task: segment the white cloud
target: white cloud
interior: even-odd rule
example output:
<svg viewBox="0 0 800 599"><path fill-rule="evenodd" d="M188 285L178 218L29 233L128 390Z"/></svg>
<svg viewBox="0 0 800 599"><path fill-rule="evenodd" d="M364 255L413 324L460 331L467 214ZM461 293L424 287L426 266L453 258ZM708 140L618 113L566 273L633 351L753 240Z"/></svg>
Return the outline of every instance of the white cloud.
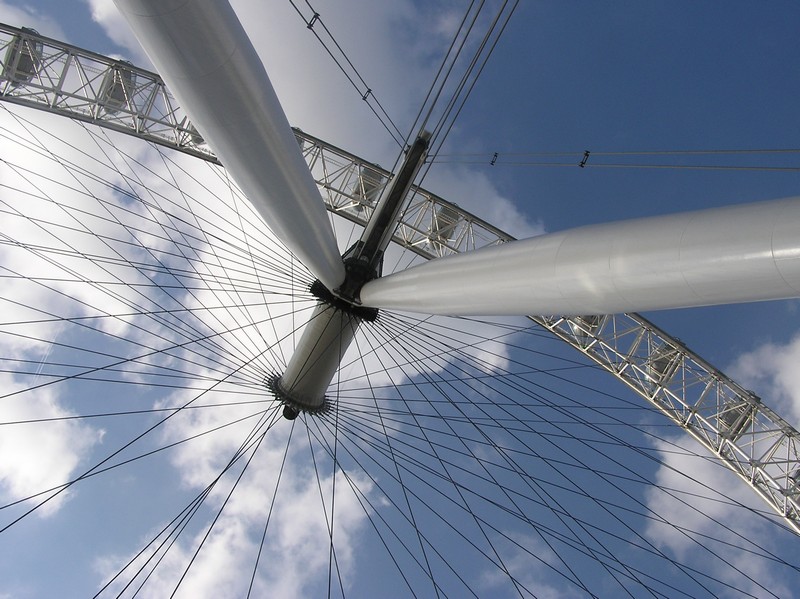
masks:
<svg viewBox="0 0 800 599"><path fill-rule="evenodd" d="M112 0L84 0L90 7L92 19L102 27L108 37L118 45L128 50L129 55L123 57L140 67L152 70L152 65L148 57L139 44L137 39L128 26L124 18L117 8Z"/></svg>
<svg viewBox="0 0 800 599"><path fill-rule="evenodd" d="M800 334L797 334L785 344L767 342L742 355L732 364L729 371L734 378L746 387L752 389L794 426L800 425L800 362Z"/></svg>
<svg viewBox="0 0 800 599"><path fill-rule="evenodd" d="M293 122L318 135L387 165L398 151L366 111L350 109L361 102L319 50L310 48L317 43L286 4L267 15L263 4L240 5L245 23L267 59L273 80ZM387 4L374 3L348 4L335 14L323 15L342 40L357 39L376 51L357 55L364 60L364 74L402 127L423 95L434 64L429 59L452 28L453 18L449 13L424 21L422 30L417 30L418 18L410 1ZM292 453L278 502L257 595L310 596L309 588L328 566L327 532L320 504L320 491L307 459ZM270 435L241 490L237 491L182 589L186 596L242 596L241 589L248 576L264 515L282 456L283 435ZM430 182L452 191L446 197L520 237L541 232L541 225L525 219L512 202L500 194L485 175L458 168L448 170L441 165L432 170ZM180 447L173 455L174 479L192 489L202 488L220 470L248 428L246 424L226 429ZM357 568L356 545L366 515L341 479L337 481L337 553L345 575ZM175 441L212 428L247 412L228 407L215 410L198 410L176 419L166 427L162 441ZM189 309L217 308L234 297L223 276L226 269L212 262L203 266L222 291L196 290L191 294L180 292L176 302ZM152 580L154 596L164 596L163 588L173 584L198 537L186 534ZM138 55L135 44L109 1L92 1L94 18L105 27L111 37ZM136 235L164 262L173 266L185 262L170 249L158 227L152 224ZM125 310L124 301L86 286L67 286L71 294L111 313ZM480 355L473 365L484 371L507 369L508 349L502 342L488 342L479 347L491 357ZM255 318L271 316L275 330L264 324L264 335L282 337L291 329L287 304L269 314L253 307ZM85 451L87 446L65 447L61 441L79 434L96 439L97 432L65 428L63 437L55 437L39 465L47 469L51 455L69 450ZM365 364L355 360L349 376L357 376L360 370L371 373L372 384L387 384L391 375L381 371L381 361L370 355ZM223 330L239 323L240 313L207 311L209 329ZM118 321L107 321L106 330L138 340L151 340L155 337ZM202 201L195 205L197 217L208 219L223 237L234 234ZM70 234L64 241L80 242L85 249L106 254L98 240ZM53 298L19 292L26 305L46 307ZM484 335L483 329L471 328L453 342L470 344ZM384 11L371 17L376 26L364 30L359 10ZM88 277L101 276L94 266L77 260L73 265ZM426 369L436 368L436 361L427 357L439 351L432 345L421 350ZM150 187L166 192L170 185L140 171ZM385 39L404 38L406 53L395 53ZM553 588L532 580L528 583L544 596L555 595ZM331 475L322 478L322 496L329 499L333 491ZM26 463L20 461L11 479L23 485ZM531 576L522 558L510 565L522 577ZM139 204L133 204L132 222L141 223L146 213ZM190 372L200 381L219 374L197 368ZM185 394L162 398L158 405L180 403ZM413 73L415 85L395 76L396 72ZM55 403L45 404L53 415L65 412ZM39 343L29 350L41 356L48 349ZM158 216L160 224L182 227L167 217ZM99 233L111 233L106 224L97 222ZM61 467L74 468L75 460L64 459ZM41 339L55 338L56 331L44 331ZM208 501L218 507L222 497L219 493ZM163 365L176 364L177 357L163 358ZM359 486L368 493L371 484L360 479ZM201 252L206 249L200 240L193 251ZM136 378L138 372L125 372L125 377ZM440 32L438 37L427 36L429 30ZM138 274L130 282L145 282ZM146 256L139 247L133 256ZM112 182L126 183L112 174ZM107 573L111 567L107 561L102 569ZM135 296L126 290L124 300ZM297 63L309 64L299 71ZM241 341L243 334L230 334Z"/></svg>
<svg viewBox="0 0 800 599"><path fill-rule="evenodd" d="M333 496L333 480L329 470L315 472L308 458L308 444L302 423L296 423L286 465L282 466L291 425L282 419L264 440L179 589L178 597L241 597L247 592L266 520L269 514L269 529L260 559L254 590L256 596L305 597L327 579L330 539L325 513L330 514L330 503ZM196 491L204 489L225 467L257 420L251 419L243 423L223 429L181 445L174 454L173 460L180 483ZM337 563L346 584L357 569L355 547L367 515L340 473L335 492L335 530ZM145 597L162 597L170 594L205 534L208 518L199 531L185 533L171 549L144 588ZM226 407L222 409L206 409L180 413L169 422L162 434L165 442L181 440L254 412L254 407ZM199 512L213 514L222 507L238 471L238 467L220 482L206 501L209 511ZM101 578L107 581L130 556L107 556L96 560L96 568ZM350 476L364 494L371 494L371 483L357 474ZM165 403L185 403L188 392L172 395ZM203 397L204 403L226 400L226 396L212 393ZM129 571L134 572L151 553L146 552ZM325 453L316 447L320 466L330 463L321 456ZM152 531L141 538L143 545L156 533ZM272 498L279 483L280 491L272 507ZM124 576L113 590L126 581Z"/></svg>
<svg viewBox="0 0 800 599"><path fill-rule="evenodd" d="M734 588L761 597L765 591L758 583L764 583L769 590L780 596L792 595L768 558L758 556L764 550L780 554L779 542L787 542L791 537L766 520L756 516L752 511L766 511L766 507L758 496L735 474L720 464L704 457L705 450L688 436L655 442L663 462L654 475L654 485L645 492L647 507L661 520L650 520L644 531L648 539L657 547L690 567L712 575ZM729 589L724 589L721 596L740 596Z"/></svg>
<svg viewBox="0 0 800 599"><path fill-rule="evenodd" d="M203 332L226 331L242 324L242 313L222 308L238 301L230 276L243 288L259 289L251 264L234 250L243 246L235 212L241 213L250 246L276 249L240 201L235 211L225 179L192 159L177 159L188 175L177 174L185 197L173 192L171 179L147 172L161 160L146 154L134 140L114 136L110 146L79 140L57 119L42 118L43 127L55 138L69 139L87 152L83 158L67 152L83 172L94 174L86 179L56 167L50 159L19 152L8 161L23 164L34 173L28 177L66 208L21 195L13 200L19 210L48 224L43 231L24 219L11 232L23 246L43 244L79 250L75 256L59 258L56 264L30 257L21 246L3 262L33 277L53 279L47 291L28 282L6 291L30 309L29 321L44 309L55 315L81 316L134 311L125 302L180 309L199 316L194 322ZM291 454L271 527L270 542L257 585L286 597L314 595L314 585L327 576L328 542L319 488L307 455ZM242 488L236 493L183 587L188 597L203 592L240 596L255 554L268 497L272 495L284 437L270 434ZM191 489L202 488L218 473L248 430L248 422L183 445L172 452L173 484ZM8 479L18 486L46 484L40 480L25 481L36 470L27 462L34 459L46 471L55 459L69 475L101 433L81 427L64 427L44 444L45 452L10 461ZM154 325L145 316L100 320L99 329L117 336L99 342L95 336L89 346L127 355L185 340L180 334ZM358 541L367 516L343 479L337 479L336 552L345 582L358 573ZM371 384L380 385L416 374L418 364L408 367L408 355L376 342L376 352L358 360L353 345L344 377L365 388L360 377L369 371ZM178 287L167 294L146 287L149 302L131 287L104 284L98 289L82 281L119 279L133 285L148 283L147 277L129 268L113 265L119 251L126 259L155 265L155 257L164 264L188 272L191 291ZM240 331L225 334L234 352L240 343L257 351L301 324L302 312L293 320L291 310L306 303L299 297L294 305L287 302L249 308L253 320L269 320L260 327L267 341ZM204 368L207 356L194 356L191 347L127 365L119 376L130 381L142 380L166 367L185 369L195 387L220 376L219 372ZM164 443L180 440L246 414L248 408L227 407L194 411L169 422L160 441ZM461 360L484 372L507 367L505 347L497 341L483 342L482 348L491 348L494 353L487 359L474 346L486 333L476 325L459 333L448 331L455 347L468 346ZM199 537L189 532L155 574L152 584L155 597L174 584ZM67 341L76 329L62 331L51 323L35 334L41 341L23 349L32 356L45 357L49 340ZM165 397L153 389L141 389L142 401L136 407L178 405L189 397L185 392ZM123 190L133 187L147 203L158 199L168 214L110 192L106 184L92 180L94 175ZM427 360L426 371L444 366L439 344L422 344L416 360ZM111 152L106 160L122 167L122 175L88 159L112 151L114 147L136 157L138 164ZM72 194L45 180L44 175L63 175L71 187L92 192ZM197 269L214 290L203 288L182 252L191 258L204 257ZM333 490L330 473L321 476L322 495L328 502ZM196 220L208 226L215 248L192 227ZM370 494L372 484L357 473L351 475L363 492ZM259 263L258 272L270 292L269 264ZM114 559L98 565L105 576L123 560ZM66 409L54 400L48 414L67 414ZM382 366L399 359L402 366L387 374ZM45 139L43 145L61 153L54 140ZM13 184L23 186L26 178L14 176ZM119 446L119 430L108 451ZM165 241L166 228L178 245ZM248 300L265 300L256 293L249 293ZM106 240L81 232L86 227ZM98 217L110 212L116 216L107 221ZM76 435L88 441L83 445L73 442ZM208 500L219 507L220 494ZM52 224L71 225L62 232ZM190 181L199 173L204 183ZM17 139L30 139L31 135L16 134ZM111 396L115 387L104 386ZM215 401L229 399L220 393Z"/></svg>
<svg viewBox="0 0 800 599"><path fill-rule="evenodd" d="M247 5L245 22L265 56L272 56L270 72L294 124L389 166L398 151L352 90L347 88L311 36L284 5L274 15L262 13L263 5ZM374 48L358 66L403 128L426 90L438 51L452 27L452 14L443 14L420 27L411 2L389 4L348 5L327 20L339 39L356 39ZM329 503L333 490L332 475L323 473L319 487L307 454L292 453L282 483L257 586L259 596L314 596L315 585L327 576L328 536L320 495ZM186 596L239 596L249 575L267 506L282 457L283 434L269 434L240 489L235 494L181 589ZM538 224L527 222L484 176L466 170L435 167L430 180L455 190L450 199L520 236L540 230ZM172 483L190 489L201 489L219 472L246 432L250 422L216 432L181 446L172 452ZM381 343L363 361L355 359L356 345L345 361L353 362L344 375L358 386L368 372L371 385L380 386L444 368L441 345L421 342L410 366L408 353ZM198 269L218 290L196 289L189 293L179 289L171 301L159 292L152 302L199 312L209 331L221 331L240 324L241 313L218 310L235 297L224 276L230 261L220 267L202 239L195 239L192 251L211 259ZM169 266L185 267L187 263L165 240L160 225L177 228L176 240L191 227L159 213L148 223L149 213L141 204L116 198L124 205L110 208L124 222L137 225L136 239L148 248L127 248L123 255L153 263L153 254ZM119 297L88 285L57 282L52 289L68 291L76 300L65 305L55 293L20 295L26 305L51 309L55 314L86 315L90 304L100 313L128 312L125 301L145 302L129 287ZM346 582L359 573L359 540L367 515L341 476L336 487L336 552ZM455 347L467 346L459 364L484 373L508 368L508 348L501 341L479 341L493 329L473 324L461 333L448 332ZM160 440L165 444L208 430L247 413L245 408L198 409L169 422ZM180 218L205 220L227 243L236 233L205 200L205 192L185 177L183 191L202 200L192 201L193 216L181 206L182 197L166 209ZM200 536L192 530L173 549L151 582L153 596L164 596L175 583ZM160 347L181 336L150 326L146 332L136 327L144 318L102 321L103 330L139 343ZM145 166L158 161L144 156L136 141L115 137L113 142L142 161L143 166L130 169L116 153L109 158L133 178L141 177L154 192L173 195L168 182L147 173ZM94 17L114 39L137 55L134 43L109 2L92 2ZM123 228L96 218L103 208L91 198L74 198L74 206L94 215L85 219L95 232L115 240L130 240ZM261 328L267 339L281 338L291 330L289 304L270 306L270 314L253 307L254 318L271 317L271 322ZM110 258L114 254L96 238L67 231L62 238L48 242L80 247L90 254ZM159 355L157 366L185 367L198 385L220 374L197 367L177 352L171 356ZM64 262L86 280L106 278L101 268L88 260L70 259ZM89 162L81 165L126 190L131 181ZM145 407L156 397L156 406L175 405L186 400L186 393L163 397L148 389ZM212 179L211 188L225 199L224 182L209 177L205 165L193 164L188 170ZM32 268L42 275L57 275L62 268L20 260L21 267ZM121 374L128 380L143 379L151 370L138 362ZM131 283L146 283L144 276L129 269L112 268L112 272ZM34 172L51 174L53 167L47 160L25 157ZM61 443L77 434L96 440L98 432L72 428L56 439ZM37 217L66 218L43 205L27 206ZM47 456L67 449L84 451L87 447L55 444L40 463L49 467ZM375 11L375 26L364 30L359 10ZM400 38L408 52L397 54L384 40ZM244 218L252 239L262 240L255 230L261 223ZM119 567L119 560L101 560L104 575ZM352 474L362 492L372 493L372 483ZM36 238L36 230L26 226L16 232L24 239ZM295 61L280 60L289 55L310 65L298 73ZM398 72L413 73L414 85L393 75ZM218 508L225 494L219 491L208 502ZM26 464L22 459L12 476L19 481ZM121 339L115 339L112 349L130 351ZM226 336L250 346L242 332ZM51 340L59 333L47 329L38 336ZM57 122L52 131L55 137L67 137ZM109 195L100 185L91 192L102 198ZM530 582L542 594L551 592L550 587ZM64 459L61 466L74 469L77 460ZM400 366L387 373L382 366L398 361ZM237 264L236 276L253 283ZM40 356L48 349L43 345L30 349ZM523 577L524 559L514 564ZM89 157L100 150L86 144ZM47 192L57 196L64 190L54 187ZM386 502L378 496L375 505Z"/></svg>
<svg viewBox="0 0 800 599"><path fill-rule="evenodd" d="M40 34L57 39L67 41L66 36L63 30L56 20L36 7L26 3L20 3L10 4L6 1L0 0L0 22L19 27L31 27L36 29Z"/></svg>
<svg viewBox="0 0 800 599"><path fill-rule="evenodd" d="M434 167L425 182L434 192L438 189L447 190L441 194L445 198L507 233L520 239L542 234L545 230L543 223L537 220L531 220L516 204L523 204L524 198L518 198L516 202L501 195L484 173L471 171L463 166L452 166L448 168Z"/></svg>
<svg viewBox="0 0 800 599"><path fill-rule="evenodd" d="M17 422L44 419L55 419L51 422L5 425L0 436L0 493L3 497L4 503L24 498L58 486L69 481L80 464L85 462L90 450L101 440L103 433L77 421L63 419L73 414L61 406L61 401L52 386L39 388L33 392L19 393L26 389L30 383L43 384L48 379L28 376L23 382L16 381L11 375L0 375L0 386L4 394L0 416L3 422ZM41 515L53 515L71 493L66 492L49 501L37 512ZM45 494L26 504L29 508L46 498L50 494Z"/></svg>
<svg viewBox="0 0 800 599"><path fill-rule="evenodd" d="M232 4L263 61L291 124L368 160L391 168L400 150L320 44L304 26L301 18L289 4L268 4L239 1ZM387 4L354 1L323 9L320 16L400 130L405 135L427 91L460 15L450 8L427 7L425 18L420 19L419 8L406 0ZM503 197L485 174L458 166L436 164L426 180L433 188L446 190L444 197L517 237L526 237L543 232L543 225L524 216L511 199ZM94 17L112 39L140 57L141 51L111 0L90 0ZM468 142L470 133L459 130L452 133L460 145Z"/></svg>
<svg viewBox="0 0 800 599"><path fill-rule="evenodd" d="M95 233L103 234L107 229L95 222L92 236L81 230L75 215L88 207L85 195L70 192L48 180L58 169L49 157L29 150L36 147L38 132L22 127L4 112L0 118L5 134L21 142L6 156L0 169L5 187L2 197L5 242L0 250L0 262L4 276L2 317L4 324L0 348L5 359L18 360L19 373L2 375L3 400L0 404L0 417L5 422L41 419L64 419L76 413L67 406L67 386L63 384L28 389L51 382L64 371L56 373L50 357L79 341L74 331L60 318L73 318L124 309L124 303L84 282L103 279L99 268L71 252L76 246L90 256L100 245ZM76 420L67 419L37 424L6 425L0 438L0 484L5 500L15 500L67 482L88 458L92 449L102 439L103 431ZM108 318L99 326L108 333L123 334L128 325ZM53 514L70 494L65 492L40 511L44 514ZM57 137L65 130L55 121L49 133ZM56 198L67 208L63 212L47 198ZM53 221L60 221L63 227L44 232ZM87 356L80 356L72 363L79 364ZM18 192L27 186L32 194Z"/></svg>
<svg viewBox="0 0 800 599"><path fill-rule="evenodd" d="M499 551L504 555L503 563L519 587L499 568L492 568L481 573L480 582L481 589L488 595L495 595L502 592L504 596L512 596L535 597L539 599L572 599L584 596L578 589L560 578L553 580L551 567L557 571L559 564L558 557L548 545L537 536L511 530L504 533L507 538L503 538L499 545L506 545Z"/></svg>
<svg viewBox="0 0 800 599"><path fill-rule="evenodd" d="M134 286L149 283L145 276L131 268L125 260L136 262L147 254L146 249L133 247L134 233L120 224L110 203L102 204L96 198L108 194L109 184L124 190L127 186L122 177L96 161L97 145L88 137L75 138L76 125L63 119L44 115L38 117L38 127L14 120L6 113L2 121L8 140L22 140L1 166L7 190L1 201L8 210L6 217L10 242L3 249L3 266L10 271L27 275L10 280L15 292L5 296L17 300L12 309L26 315L19 320L39 320L56 313L63 317L130 313L135 304L145 302ZM106 332L120 336L128 331L128 325L123 319L103 318L95 323ZM128 212L130 226L147 227L146 213L141 205L131 204L124 207ZM36 330L53 328L57 324L51 323L27 328L28 336L51 340L54 334ZM136 147L133 139L125 139L117 149L125 151L125 145ZM91 260L87 256L103 257L107 260ZM65 168L60 160L68 160L71 164ZM138 210L138 219L130 216Z"/></svg>

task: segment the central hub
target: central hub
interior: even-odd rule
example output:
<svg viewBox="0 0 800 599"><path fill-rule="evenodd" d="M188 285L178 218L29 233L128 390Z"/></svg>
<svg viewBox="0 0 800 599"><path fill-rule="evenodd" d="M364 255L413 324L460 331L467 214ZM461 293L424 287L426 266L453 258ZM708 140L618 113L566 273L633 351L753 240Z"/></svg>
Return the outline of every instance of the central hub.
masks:
<svg viewBox="0 0 800 599"><path fill-rule="evenodd" d="M325 393L340 365L343 357L351 343L362 320L376 320L377 310L352 305L334 295L318 282L312 286L312 292L319 300L283 374L269 379L266 384L270 390L284 405L284 417L293 418L300 412L318 413L325 410L326 405Z"/></svg>
<svg viewBox="0 0 800 599"><path fill-rule="evenodd" d="M310 292L317 298L318 302L284 373L280 376L274 375L267 379L267 387L284 405L283 416L293 420L300 412L319 413L326 409L327 403L325 392L338 369L345 352L350 345L361 322L365 321L372 322L378 318L378 309L364 307L346 299L340 289L352 289L356 293L366 281L376 277L377 273L370 269L358 268L354 260L345 259L347 277L337 294L330 291L318 280L311 285Z"/></svg>
<svg viewBox="0 0 800 599"><path fill-rule="evenodd" d="M283 374L270 377L266 383L268 388L284 406L283 415L288 419L295 419L300 412L317 413L324 411L327 405L325 393L336 372L362 321L375 321L379 310L361 306L358 296L363 285L368 281L380 276L384 253L393 235L403 202L411 188L413 180L424 161L430 136L427 132L423 132L408 149L404 164L382 196L360 239L343 256L346 273L345 281L333 292L318 281L313 282L310 291L319 300Z"/></svg>

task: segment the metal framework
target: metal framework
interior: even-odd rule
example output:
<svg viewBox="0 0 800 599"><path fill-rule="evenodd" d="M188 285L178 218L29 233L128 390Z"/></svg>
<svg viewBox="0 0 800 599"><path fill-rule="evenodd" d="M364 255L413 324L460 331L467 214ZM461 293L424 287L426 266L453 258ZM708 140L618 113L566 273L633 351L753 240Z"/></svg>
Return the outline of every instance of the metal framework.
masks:
<svg viewBox="0 0 800 599"><path fill-rule="evenodd" d="M529 317L583 353L638 393L701 443L760 494L796 532L800 533L800 434L758 398L638 314L570 317ZM157 74L38 35L35 31L0 25L0 100L51 112L136 136L212 162L219 163ZM420 188L412 187L406 208L401 217L393 241L425 258L434 258L507 242L514 238L456 206ZM329 211L365 226L392 173L296 129L296 136Z"/></svg>

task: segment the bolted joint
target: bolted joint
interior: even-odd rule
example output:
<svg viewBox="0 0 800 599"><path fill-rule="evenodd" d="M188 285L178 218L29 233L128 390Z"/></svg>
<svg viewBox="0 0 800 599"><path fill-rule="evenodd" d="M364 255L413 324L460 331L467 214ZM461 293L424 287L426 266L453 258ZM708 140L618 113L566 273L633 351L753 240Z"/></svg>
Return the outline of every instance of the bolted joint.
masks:
<svg viewBox="0 0 800 599"><path fill-rule="evenodd" d="M343 284L334 293L329 290L317 279L310 287L311 294L321 301L338 309L348 313L362 321L373 322L378 318L378 309L363 307L356 302L355 298L363 285L377 276L374 270L359 259L345 258L344 262L347 275Z"/></svg>
<svg viewBox="0 0 800 599"><path fill-rule="evenodd" d="M323 397L324 401L316 405L311 405L300 401L282 386L281 381L281 376L276 374L272 374L265 379L265 384L267 388L283 406L282 415L288 420L295 420L300 413L319 414L328 410L329 406L329 402Z"/></svg>
<svg viewBox="0 0 800 599"><path fill-rule="evenodd" d="M382 269L382 254L371 258L362 254L365 244L364 240L359 240L345 252L342 257L345 268L346 276L344 282L336 289L332 295L344 303L354 308L359 306L358 294L365 283L380 276ZM322 300L315 292L313 284L311 293ZM373 321L375 317L369 317L364 319Z"/></svg>

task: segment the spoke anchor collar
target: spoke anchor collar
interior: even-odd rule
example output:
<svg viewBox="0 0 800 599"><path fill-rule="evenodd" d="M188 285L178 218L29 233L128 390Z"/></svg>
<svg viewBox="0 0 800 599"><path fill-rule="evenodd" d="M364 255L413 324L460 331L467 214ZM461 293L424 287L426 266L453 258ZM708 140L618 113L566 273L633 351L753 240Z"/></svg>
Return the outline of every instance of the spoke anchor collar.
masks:
<svg viewBox="0 0 800 599"><path fill-rule="evenodd" d="M288 420L294 420L301 413L305 413L315 415L326 413L331 409L331 400L327 396L323 396L322 401L314 404L303 402L301 399L285 390L281 384L281 376L277 374L271 374L265 380L265 384L268 390L274 395L275 399L283 405L283 416Z"/></svg>

